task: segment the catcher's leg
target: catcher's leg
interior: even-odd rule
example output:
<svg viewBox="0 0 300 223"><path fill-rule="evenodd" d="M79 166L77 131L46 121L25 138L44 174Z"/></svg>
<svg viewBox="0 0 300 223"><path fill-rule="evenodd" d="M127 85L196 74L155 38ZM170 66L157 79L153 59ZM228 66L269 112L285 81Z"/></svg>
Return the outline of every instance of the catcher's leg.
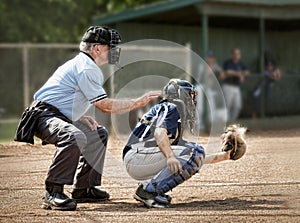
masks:
<svg viewBox="0 0 300 223"><path fill-rule="evenodd" d="M169 202L165 196L165 192L166 193L174 188L183 182L187 180L197 173L203 164L204 156L204 149L200 146L196 144L193 144L194 148L186 148L180 155L177 159L181 162L183 171L183 173L175 174L171 173L167 167L166 167L144 187L145 191L157 195L153 198L159 203L166 204Z"/></svg>
<svg viewBox="0 0 300 223"><path fill-rule="evenodd" d="M145 148L141 145L133 145L131 150L128 151L125 156L124 159L126 166L127 173L133 178L139 181L143 181L148 180L154 177L160 173L166 166L166 159L165 157L158 147L151 147ZM158 194L154 193L150 193L144 190L144 186L140 185L137 190L134 196L136 200L140 201L149 207L164 207L168 205L171 201L171 197L165 194L161 195L166 199L166 204L161 204L155 201L154 198ZM183 146L172 146L172 150L177 157L187 148Z"/></svg>

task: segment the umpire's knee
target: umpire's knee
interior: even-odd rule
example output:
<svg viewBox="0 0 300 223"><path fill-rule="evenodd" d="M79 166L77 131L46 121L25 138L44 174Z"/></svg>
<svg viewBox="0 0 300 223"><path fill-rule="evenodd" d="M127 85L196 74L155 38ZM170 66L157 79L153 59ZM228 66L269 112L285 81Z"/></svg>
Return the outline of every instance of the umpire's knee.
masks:
<svg viewBox="0 0 300 223"><path fill-rule="evenodd" d="M86 136L82 131L78 130L73 133L75 138L75 142L73 139L73 143L76 143L76 146L80 149L84 148L87 143L87 138Z"/></svg>

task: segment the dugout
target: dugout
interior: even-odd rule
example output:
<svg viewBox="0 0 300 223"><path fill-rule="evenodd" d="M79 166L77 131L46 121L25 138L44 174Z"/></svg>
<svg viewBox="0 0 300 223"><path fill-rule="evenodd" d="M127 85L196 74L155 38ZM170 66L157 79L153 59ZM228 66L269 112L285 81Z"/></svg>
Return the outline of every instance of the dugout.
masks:
<svg viewBox="0 0 300 223"><path fill-rule="evenodd" d="M272 101L266 109L262 108L261 115L300 115L300 103L298 103L300 95L300 0L169 0L114 14L95 17L93 23L97 25L108 25L114 27L120 31L124 42L141 39L163 39L173 41L183 45L189 43L194 51L203 57L209 48L214 50L216 57L220 64L229 57L232 48L237 47L241 49L244 61L252 72L242 87L244 105L241 117L249 117L253 109L253 102L252 93L255 87L262 78L266 58L275 60L283 74L282 79L274 86L272 94Z"/></svg>

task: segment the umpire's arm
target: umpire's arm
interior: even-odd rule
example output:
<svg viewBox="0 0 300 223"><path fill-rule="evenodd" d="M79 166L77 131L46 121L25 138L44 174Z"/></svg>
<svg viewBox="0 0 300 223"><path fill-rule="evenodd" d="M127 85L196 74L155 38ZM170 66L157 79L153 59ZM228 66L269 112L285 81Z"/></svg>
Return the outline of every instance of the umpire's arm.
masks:
<svg viewBox="0 0 300 223"><path fill-rule="evenodd" d="M149 102L156 99L160 96L161 92L159 91L151 91L136 99L115 99L107 98L94 102L94 106L95 106L101 111L105 113L115 113L120 114L133 110L137 108L146 106Z"/></svg>

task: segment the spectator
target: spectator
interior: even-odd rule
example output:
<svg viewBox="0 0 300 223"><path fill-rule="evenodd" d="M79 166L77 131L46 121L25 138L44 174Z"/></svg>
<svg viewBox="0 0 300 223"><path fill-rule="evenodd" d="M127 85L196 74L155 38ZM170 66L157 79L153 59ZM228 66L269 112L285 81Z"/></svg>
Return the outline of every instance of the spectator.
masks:
<svg viewBox="0 0 300 223"><path fill-rule="evenodd" d="M270 100L271 90L274 84L274 82L279 80L281 76L281 72L279 68L276 67L273 61L269 60L266 65L264 75L264 79L265 81L260 82L260 83L256 88L253 94L254 97L256 102L256 111L253 115L254 119L256 117L259 112L260 114L261 106L261 98L263 95L261 94L263 89L264 89L264 94L265 101L264 99L265 104L265 108L267 108Z"/></svg>
<svg viewBox="0 0 300 223"><path fill-rule="evenodd" d="M197 112L199 124L198 127L200 131L205 130L204 111L204 92L209 102L209 108L210 112L208 113L208 117L210 124L215 118L216 109L215 90L219 85L215 79L215 76L219 82L224 79L224 73L222 69L217 62L213 51L209 50L207 54L206 61L207 64L202 63L199 65L197 81L197 88L198 92L197 101Z"/></svg>
<svg viewBox="0 0 300 223"><path fill-rule="evenodd" d="M211 50L209 50L207 54L207 56L206 61L210 69L208 71L208 77L210 77L210 74L214 74L219 81L222 81L224 78L224 73L222 69L219 65L216 60L216 58L213 51Z"/></svg>
<svg viewBox="0 0 300 223"><path fill-rule="evenodd" d="M223 67L225 76L224 78L223 91L227 108L227 121L233 121L237 119L239 115L240 111L242 107L242 101L240 87L243 82L244 82L245 76L249 74L249 72L247 68L241 60L241 54L240 49L236 48L233 48L231 58L224 62L224 66Z"/></svg>

